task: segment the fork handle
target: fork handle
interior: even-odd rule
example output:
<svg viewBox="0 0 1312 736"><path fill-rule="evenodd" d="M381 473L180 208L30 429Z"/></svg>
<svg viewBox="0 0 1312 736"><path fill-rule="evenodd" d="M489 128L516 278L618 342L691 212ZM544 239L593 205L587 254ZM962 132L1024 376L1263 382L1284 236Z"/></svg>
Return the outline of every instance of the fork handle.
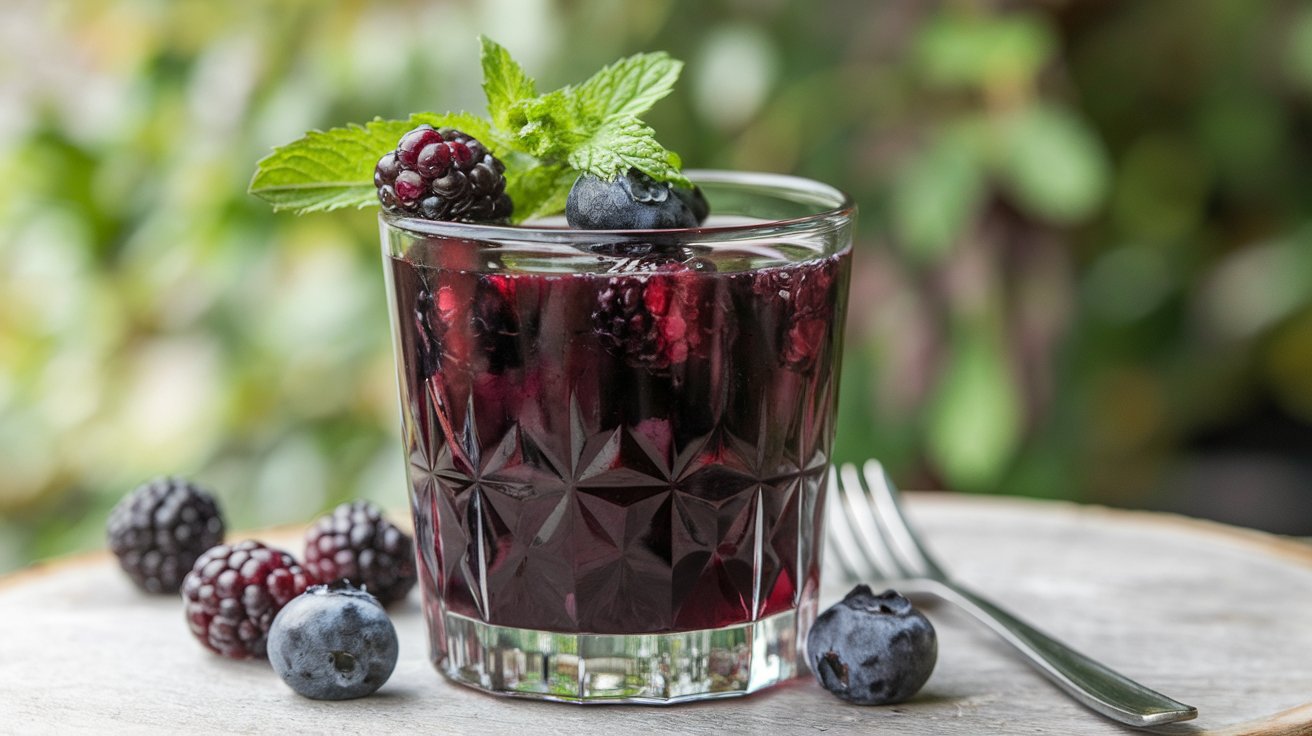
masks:
<svg viewBox="0 0 1312 736"><path fill-rule="evenodd" d="M1149 727L1195 718L1198 709L1169 698L1118 673L1051 637L988 600L956 583L945 581L928 581L932 583L928 591L956 604L982 622L1019 651L1038 669L1058 686L1087 707L1111 719L1134 727Z"/></svg>

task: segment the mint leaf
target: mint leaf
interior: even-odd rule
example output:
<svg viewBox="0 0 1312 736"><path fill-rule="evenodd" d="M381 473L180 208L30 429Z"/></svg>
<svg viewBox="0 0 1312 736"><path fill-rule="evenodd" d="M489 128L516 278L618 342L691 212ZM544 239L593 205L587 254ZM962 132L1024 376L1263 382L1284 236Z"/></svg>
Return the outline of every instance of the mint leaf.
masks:
<svg viewBox="0 0 1312 736"><path fill-rule="evenodd" d="M634 167L657 180L688 186L690 182L679 173L679 158L658 143L651 128L636 117L669 93L681 72L683 64L662 52L633 55L606 67L577 87L570 86L530 98L532 84L504 49L485 39L484 54L485 75L498 75L496 84L485 84L490 111L498 128L510 137L504 139L507 146L537 158L543 166L553 167L562 163L610 180ZM513 93L503 92L508 87L515 89Z"/></svg>
<svg viewBox="0 0 1312 736"><path fill-rule="evenodd" d="M568 158L569 164L574 168L604 179L612 179L635 167L657 181L667 181L684 186L692 185L677 169L677 158L657 142L653 130L635 116L623 115L610 118L590 138L575 146Z"/></svg>
<svg viewBox="0 0 1312 736"><path fill-rule="evenodd" d="M373 182L374 167L381 156L395 148L401 136L420 124L457 128L487 143L495 155L499 155L489 140L491 128L484 119L465 113L443 115L418 114L405 121L376 119L362 126L354 124L325 131L311 131L302 138L276 149L257 164L257 170L249 186L249 192L271 203L275 211L288 210L304 213L377 204L377 194Z"/></svg>
<svg viewBox="0 0 1312 736"><path fill-rule="evenodd" d="M521 65L513 59L505 48L484 36L480 36L481 48L481 63L484 77L483 88L487 101L488 111L494 125L502 131L514 132L510 119L511 111L516 103L536 97L537 93L534 80L527 76Z"/></svg>
<svg viewBox="0 0 1312 736"><path fill-rule="evenodd" d="M540 159L556 162L562 161L580 144L588 139L592 134L594 126L589 124L578 111L576 101L568 89L554 91L532 99L522 101L514 106L510 116L511 124L515 126L515 144L519 149Z"/></svg>
<svg viewBox="0 0 1312 736"><path fill-rule="evenodd" d="M514 203L514 211L511 219L516 223L560 213L564 208L568 194L579 173L566 164L538 165L521 169L507 164L507 191Z"/></svg>
<svg viewBox="0 0 1312 736"><path fill-rule="evenodd" d="M639 116L670 93L682 70L683 63L662 52L630 56L604 68L573 90L580 110L603 123L624 116Z"/></svg>

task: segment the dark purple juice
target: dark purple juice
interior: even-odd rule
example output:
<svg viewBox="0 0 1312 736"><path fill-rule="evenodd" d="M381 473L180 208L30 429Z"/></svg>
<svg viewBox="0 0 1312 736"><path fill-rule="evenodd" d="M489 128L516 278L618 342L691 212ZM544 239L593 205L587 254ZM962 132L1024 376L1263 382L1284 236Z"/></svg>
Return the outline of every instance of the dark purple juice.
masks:
<svg viewBox="0 0 1312 736"><path fill-rule="evenodd" d="M830 452L850 251L827 257L760 248L618 256L581 253L547 272L531 255L502 253L484 244L434 238L416 244L389 264L401 360L403 417L417 533L420 567L426 605L499 626L597 634L639 634L716 628L753 621L813 599L818 582L822 490Z"/></svg>

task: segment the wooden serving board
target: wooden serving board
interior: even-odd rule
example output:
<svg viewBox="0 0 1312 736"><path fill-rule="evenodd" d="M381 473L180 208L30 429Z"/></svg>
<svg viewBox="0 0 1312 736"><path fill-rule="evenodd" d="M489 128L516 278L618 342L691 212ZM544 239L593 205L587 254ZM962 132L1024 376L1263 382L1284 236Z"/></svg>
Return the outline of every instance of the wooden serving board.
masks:
<svg viewBox="0 0 1312 736"><path fill-rule="evenodd" d="M139 595L107 555L96 554L43 565L0 578L0 733L326 733L580 734L885 733L916 734L1120 734L1132 732L1085 711L1034 672L988 632L945 604L928 610L941 638L938 667L923 691L909 703L887 707L847 706L805 678L747 698L669 707L613 706L588 707L493 698L446 682L431 667L416 595L394 612L403 654L392 679L375 697L328 704L301 699L285 687L265 663L226 661L205 651L189 636L177 598ZM1198 720L1165 728L1164 733L1312 734L1312 545L1178 517L1034 501L909 493L909 511L942 561L962 579L1050 632L1135 679L1199 708ZM259 536L298 552L300 529L281 529ZM835 581L825 586L825 604L840 598L848 585Z"/></svg>

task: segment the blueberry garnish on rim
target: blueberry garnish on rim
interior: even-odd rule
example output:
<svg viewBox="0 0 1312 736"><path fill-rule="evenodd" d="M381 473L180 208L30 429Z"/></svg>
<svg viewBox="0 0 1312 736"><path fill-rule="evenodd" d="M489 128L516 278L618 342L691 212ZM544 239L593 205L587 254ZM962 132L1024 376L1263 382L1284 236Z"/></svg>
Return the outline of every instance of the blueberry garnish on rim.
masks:
<svg viewBox="0 0 1312 736"><path fill-rule="evenodd" d="M587 172L579 176L567 198L566 217L570 227L593 230L646 230L696 227L704 220L710 210L700 189L679 187L667 182L658 182L636 169L631 170L609 182Z"/></svg>

